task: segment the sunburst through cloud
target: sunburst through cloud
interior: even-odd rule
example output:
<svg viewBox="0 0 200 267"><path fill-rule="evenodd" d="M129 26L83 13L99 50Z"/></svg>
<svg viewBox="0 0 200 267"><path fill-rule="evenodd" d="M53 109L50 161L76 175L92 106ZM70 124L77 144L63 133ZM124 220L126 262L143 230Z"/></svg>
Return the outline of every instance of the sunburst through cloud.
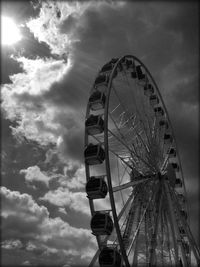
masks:
<svg viewBox="0 0 200 267"><path fill-rule="evenodd" d="M20 31L13 19L9 17L3 16L1 18L1 41L2 45L12 45L21 40L22 38Z"/></svg>

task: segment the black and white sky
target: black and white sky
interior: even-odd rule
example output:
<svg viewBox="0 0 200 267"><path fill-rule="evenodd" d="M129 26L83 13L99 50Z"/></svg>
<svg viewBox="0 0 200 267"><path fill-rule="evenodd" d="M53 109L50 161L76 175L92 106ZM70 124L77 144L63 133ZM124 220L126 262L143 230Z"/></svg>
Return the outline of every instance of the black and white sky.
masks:
<svg viewBox="0 0 200 267"><path fill-rule="evenodd" d="M198 243L199 193L199 157L198 153L199 141L198 137L199 93L198 89L199 53L199 10L198 1L80 1L1 1L1 16L11 17L17 24L22 36L21 40L11 46L1 46L1 102L2 106L1 127L1 164L2 168L1 187L1 244L2 264L6 265L58 266L67 267L87 264L95 252L97 247L95 239L90 230L90 211L85 192L85 175L83 153L84 120L87 102L92 85L98 71L111 58L131 54L141 59L151 72L159 87L170 116L178 144L188 196L190 208L190 224L193 235Z"/></svg>

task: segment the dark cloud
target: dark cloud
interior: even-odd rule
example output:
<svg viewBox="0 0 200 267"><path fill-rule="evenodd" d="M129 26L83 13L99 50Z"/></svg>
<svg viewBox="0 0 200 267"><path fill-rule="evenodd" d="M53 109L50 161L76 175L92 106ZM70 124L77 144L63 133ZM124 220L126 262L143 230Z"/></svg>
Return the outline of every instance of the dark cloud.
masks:
<svg viewBox="0 0 200 267"><path fill-rule="evenodd" d="M91 85L93 82L94 76L93 70L90 74L90 70L87 65L87 61L84 66L83 62L78 62L74 64L74 66L69 71L68 75L66 75L62 81L54 83L51 87L51 89L47 92L45 92L43 96L45 100L56 105L68 106L72 108L75 108L80 107L85 109L87 98Z"/></svg>
<svg viewBox="0 0 200 267"><path fill-rule="evenodd" d="M40 43L35 39L33 35L30 31L28 27L25 26L20 28L21 35L23 36L23 40L20 43L20 49L21 55L22 55L28 58L32 58L34 59L38 57L44 58L47 57L51 57L52 55L50 51L49 47L46 43L42 42Z"/></svg>
<svg viewBox="0 0 200 267"><path fill-rule="evenodd" d="M192 53L190 54L198 53L197 46L198 48L198 26L197 28L198 22L198 2L194 1L190 1L192 2L186 2L182 3L177 10L177 12L169 16L168 19L163 21L163 26L168 30L172 32L177 35L181 34L182 40L182 52L188 52L188 50Z"/></svg>
<svg viewBox="0 0 200 267"><path fill-rule="evenodd" d="M74 27L76 27L76 23L78 22L78 19L77 19L75 14L72 14L68 16L66 20L63 21L60 27L61 34L62 33L67 33L69 34L74 31Z"/></svg>
<svg viewBox="0 0 200 267"><path fill-rule="evenodd" d="M60 149L65 156L66 156L66 160L72 161L71 160L76 162L78 160L79 162L83 162L84 141L84 134L83 130L78 128L78 129L73 130L69 131L70 132L63 136L63 142L61 142L60 147Z"/></svg>

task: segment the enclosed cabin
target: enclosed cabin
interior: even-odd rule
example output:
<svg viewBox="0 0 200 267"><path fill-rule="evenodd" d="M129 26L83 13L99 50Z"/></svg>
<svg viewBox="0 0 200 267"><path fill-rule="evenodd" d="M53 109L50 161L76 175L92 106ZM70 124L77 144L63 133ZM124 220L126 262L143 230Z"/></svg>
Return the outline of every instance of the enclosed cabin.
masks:
<svg viewBox="0 0 200 267"><path fill-rule="evenodd" d="M162 107L158 106L160 107L155 107L154 110L156 116L160 117L164 115L164 111Z"/></svg>
<svg viewBox="0 0 200 267"><path fill-rule="evenodd" d="M89 135L94 135L102 133L104 130L104 120L103 120L101 115L90 115L87 119L85 123L86 130Z"/></svg>
<svg viewBox="0 0 200 267"><path fill-rule="evenodd" d="M96 199L105 198L107 194L108 190L108 188L103 176L97 177L92 176L88 181L86 184L86 189L87 197L91 199Z"/></svg>
<svg viewBox="0 0 200 267"><path fill-rule="evenodd" d="M98 110L103 109L105 105L106 98L104 93L97 90L93 92L89 98L89 107L90 109L95 111Z"/></svg>
<svg viewBox="0 0 200 267"><path fill-rule="evenodd" d="M183 227L181 227L183 226L179 227L179 233L184 236L186 235L186 233Z"/></svg>
<svg viewBox="0 0 200 267"><path fill-rule="evenodd" d="M122 68L126 70L130 69L131 67L132 69L136 67L135 66L133 59L124 57L122 61L121 62Z"/></svg>
<svg viewBox="0 0 200 267"><path fill-rule="evenodd" d="M104 211L96 211L91 220L91 224L92 234L96 235L110 235L112 233L113 227L113 222L111 217L108 212Z"/></svg>
<svg viewBox="0 0 200 267"><path fill-rule="evenodd" d="M179 172L180 169L178 163L172 163L171 162L172 166L176 172Z"/></svg>
<svg viewBox="0 0 200 267"><path fill-rule="evenodd" d="M104 247L101 251L99 257L99 263L100 267L121 267L121 262L122 262L120 253L119 252L117 248L113 247Z"/></svg>
<svg viewBox="0 0 200 267"><path fill-rule="evenodd" d="M175 188L181 188L182 186L182 182L180 178L176 178L175 183Z"/></svg>
<svg viewBox="0 0 200 267"><path fill-rule="evenodd" d="M109 62L105 64L102 68L100 72L101 74L104 73L105 74L106 73L110 73L112 71L114 64L113 64L110 62Z"/></svg>
<svg viewBox="0 0 200 267"><path fill-rule="evenodd" d="M173 148L169 148L167 152L169 158L173 158L176 157L176 150Z"/></svg>
<svg viewBox="0 0 200 267"><path fill-rule="evenodd" d="M142 66L139 65L135 66L133 73L132 71L131 73L131 77L135 79L136 78L138 78L138 80L144 80L146 76L143 72L141 67Z"/></svg>
<svg viewBox="0 0 200 267"><path fill-rule="evenodd" d="M93 165L98 164L104 163L103 162L105 158L105 152L103 148L102 148L100 144L95 144L97 145L91 144L89 144L85 149L84 153L85 159L85 163L89 165Z"/></svg>
<svg viewBox="0 0 200 267"><path fill-rule="evenodd" d="M144 90L144 95L149 96L151 96L154 92L154 86L153 88L152 84L148 83L146 85L145 83Z"/></svg>
<svg viewBox="0 0 200 267"><path fill-rule="evenodd" d="M166 134L165 132L164 137L164 144L171 144L173 140L173 138L171 134Z"/></svg>
<svg viewBox="0 0 200 267"><path fill-rule="evenodd" d="M145 75L142 70L141 66L139 65L135 67L138 80L142 80L145 79L146 76Z"/></svg>
<svg viewBox="0 0 200 267"><path fill-rule="evenodd" d="M120 58L112 58L109 63L112 63L114 66L115 64L119 59Z"/></svg>
<svg viewBox="0 0 200 267"><path fill-rule="evenodd" d="M159 104L159 97L158 99L157 95L154 94L150 96L149 101L151 106L155 106L155 105Z"/></svg>
<svg viewBox="0 0 200 267"><path fill-rule="evenodd" d="M112 60L105 64L100 71L100 75L105 75L110 76L111 73L113 69L115 64L118 60L119 59L112 59ZM113 78L115 78L117 74L117 69L116 69L113 75Z"/></svg>
<svg viewBox="0 0 200 267"><path fill-rule="evenodd" d="M101 85L101 86L103 85L107 86L109 81L109 74L99 73L99 74L96 78L94 84L95 87L97 87Z"/></svg>
<svg viewBox="0 0 200 267"><path fill-rule="evenodd" d="M167 130L169 127L168 122L165 120L160 120L159 123L159 127L162 129Z"/></svg>
<svg viewBox="0 0 200 267"><path fill-rule="evenodd" d="M187 216L188 218L187 213L185 210L180 210L180 213L182 217L186 220L187 220Z"/></svg>
<svg viewBox="0 0 200 267"><path fill-rule="evenodd" d="M127 69L134 68L135 68L134 60L132 59L127 58L126 61L126 63L125 64Z"/></svg>

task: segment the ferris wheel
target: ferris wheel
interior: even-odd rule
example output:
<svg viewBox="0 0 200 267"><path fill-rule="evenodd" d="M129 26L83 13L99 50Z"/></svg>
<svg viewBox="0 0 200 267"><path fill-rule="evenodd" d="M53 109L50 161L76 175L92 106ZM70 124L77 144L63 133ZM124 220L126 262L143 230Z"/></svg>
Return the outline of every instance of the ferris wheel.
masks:
<svg viewBox="0 0 200 267"><path fill-rule="evenodd" d="M180 159L175 138L166 107L158 88L152 76L144 64L136 56L128 55L120 58L113 58L100 69L91 90L87 106L85 125L85 148L84 152L86 176L86 190L91 212L91 226L92 234L96 236L98 249L89 266L111 267L130 266L197 266L200 262L200 252L191 233L188 222L188 206L186 196L186 191Z"/></svg>

